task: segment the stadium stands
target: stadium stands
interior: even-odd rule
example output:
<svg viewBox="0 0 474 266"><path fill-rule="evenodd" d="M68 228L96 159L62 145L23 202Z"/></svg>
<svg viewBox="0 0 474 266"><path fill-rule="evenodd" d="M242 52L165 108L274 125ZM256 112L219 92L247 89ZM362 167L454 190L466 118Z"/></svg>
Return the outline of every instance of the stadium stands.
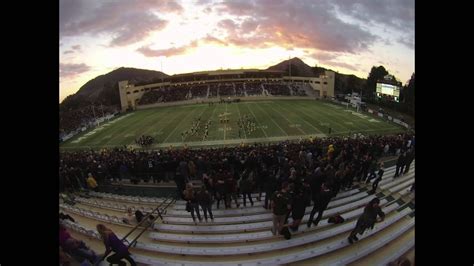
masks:
<svg viewBox="0 0 474 266"><path fill-rule="evenodd" d="M382 264L393 260L413 247L413 239L405 236L414 231L414 211L406 198L409 188L414 181L414 171L398 178L392 178L396 167L388 167L385 172L380 183L377 195L381 200L381 206L386 215L386 219L364 234L359 241L351 246L347 241L348 232L353 229L357 218L362 212L365 204L375 196L367 194L371 184L362 183L356 188L346 191L341 191L331 202L318 226L309 228L301 226L299 231L293 234L292 240L285 240L280 236L273 236L270 231L271 219L268 211L260 207L220 210L220 214L214 209L215 221L196 225L190 223L180 224L180 219L190 219L183 210L184 202L178 200L164 211L164 223L155 224L156 232L145 233L132 250L133 258L138 262L151 265L237 265L272 265L301 262L307 264L332 265L343 265L361 260L371 261L371 257ZM118 217L111 216L109 211L110 207L122 210L126 207L117 202L115 206L111 201L119 200L127 207L132 206L145 209L152 203L163 202L164 198L131 197L102 193L89 193L94 198L88 199L76 199L85 209L88 205L103 208L100 213L61 203L61 209L73 216L86 218L75 220L86 224L76 224L66 220L68 227L88 237L99 238L92 224L102 222L119 225L124 228L130 228L130 226L117 221ZM385 251L392 256L385 258L379 258L376 253L388 243L397 243L393 250ZM329 224L326 218L339 212L346 220L343 224ZM221 223L221 219L228 219L226 223ZM186 257L176 257L171 254L181 255ZM414 162L410 168L416 167ZM187 244L192 242L194 246ZM306 213L304 220L308 217Z"/></svg>

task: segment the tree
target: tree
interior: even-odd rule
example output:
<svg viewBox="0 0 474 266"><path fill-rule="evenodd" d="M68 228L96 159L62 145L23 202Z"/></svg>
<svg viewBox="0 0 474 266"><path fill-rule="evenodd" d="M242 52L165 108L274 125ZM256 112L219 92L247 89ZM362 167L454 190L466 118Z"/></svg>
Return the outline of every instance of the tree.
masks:
<svg viewBox="0 0 474 266"><path fill-rule="evenodd" d="M376 85L377 81L383 79L383 77L389 74L389 73L383 66L379 66L377 67L373 66L368 76L366 83L366 85L363 91L363 96L367 98L374 98L375 93L376 89Z"/></svg>

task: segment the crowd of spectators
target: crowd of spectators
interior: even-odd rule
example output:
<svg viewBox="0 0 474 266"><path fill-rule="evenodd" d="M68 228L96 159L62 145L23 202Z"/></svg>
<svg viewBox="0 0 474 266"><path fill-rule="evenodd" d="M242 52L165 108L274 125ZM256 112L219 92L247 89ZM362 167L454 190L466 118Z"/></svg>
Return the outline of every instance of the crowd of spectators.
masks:
<svg viewBox="0 0 474 266"><path fill-rule="evenodd" d="M245 96L245 92L244 83L240 82L236 83L235 82L235 86L236 96L241 97Z"/></svg>
<svg viewBox="0 0 474 266"><path fill-rule="evenodd" d="M208 90L208 86L207 84L205 85L197 85L192 87L190 91L191 91L193 99L194 98L199 98L206 97L207 95Z"/></svg>
<svg viewBox="0 0 474 266"><path fill-rule="evenodd" d="M72 132L82 127L87 126L95 121L97 118L111 114L116 112L116 108L111 106L99 105L90 105L78 109L70 110L66 110L60 111L60 130L63 134L67 134Z"/></svg>
<svg viewBox="0 0 474 266"><path fill-rule="evenodd" d="M249 82L245 83L245 90L249 96L252 95L262 95L262 86L261 82Z"/></svg>
<svg viewBox="0 0 474 266"><path fill-rule="evenodd" d="M98 151L88 150L82 151L64 152L60 153L60 190L65 191L76 191L86 187L86 180L88 173L92 173L99 185L109 180L128 179L159 182L171 180L175 180L181 193L187 180L202 177L205 172L212 180L216 181L229 175L238 180L244 171L253 172L255 183L266 184L268 176L276 177L276 181L279 186L290 177L291 170L297 171L293 174L301 180L313 174L316 168L327 168L335 171L341 167L353 174L344 174L344 186L349 188L355 176L367 176L371 167L376 159L383 156L404 154L408 140L414 149L414 136L403 133L403 135L370 136L354 138L334 137L312 140L303 140L297 143L283 142L276 144L258 144L247 146L229 147L191 150L187 149L178 150L170 149L149 152L132 150L123 148L105 149ZM210 186L209 190L214 195L218 188ZM265 188L258 186L260 191Z"/></svg>
<svg viewBox="0 0 474 266"><path fill-rule="evenodd" d="M219 89L219 96L235 96L236 93L235 92L233 83L222 83L224 84L220 84Z"/></svg>
<svg viewBox="0 0 474 266"><path fill-rule="evenodd" d="M264 83L264 88L272 95L281 95L290 96L291 94L288 85L279 83Z"/></svg>
<svg viewBox="0 0 474 266"><path fill-rule="evenodd" d="M239 82L237 83L223 83L203 84L192 86L184 85L155 89L144 93L139 102L140 105L162 102L180 101L195 98L204 98L202 97L215 98L221 96L234 96L241 97L245 96L245 91L249 96L254 95L262 95L262 84L271 95L283 95L287 96L291 95L290 86L294 96L307 96L306 91L298 85L289 85L281 83L246 82ZM209 95L207 95L208 89L209 91Z"/></svg>
<svg viewBox="0 0 474 266"><path fill-rule="evenodd" d="M210 98L213 98L218 96L218 84L214 83L209 85L209 93L208 97Z"/></svg>
<svg viewBox="0 0 474 266"><path fill-rule="evenodd" d="M308 84L296 85L298 84L292 84L291 83L290 88L293 92L293 95L296 96L307 96L307 94L304 88L301 87L306 85L309 86Z"/></svg>

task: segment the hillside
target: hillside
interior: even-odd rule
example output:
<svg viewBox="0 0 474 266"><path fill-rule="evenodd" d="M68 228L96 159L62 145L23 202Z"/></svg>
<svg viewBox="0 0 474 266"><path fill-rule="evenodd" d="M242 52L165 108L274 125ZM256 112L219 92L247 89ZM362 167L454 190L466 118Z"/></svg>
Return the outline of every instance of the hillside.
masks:
<svg viewBox="0 0 474 266"><path fill-rule="evenodd" d="M129 68L122 67L106 74L98 76L85 84L73 95L67 97L61 104L61 109L69 109L90 104L92 102L101 103L105 105L119 105L120 103L118 89L118 82L124 80L128 80L132 83L145 82L150 82L157 79L161 79L163 77L167 77L168 75L158 71L147 70L143 69Z"/></svg>
<svg viewBox="0 0 474 266"><path fill-rule="evenodd" d="M317 77L324 73L324 71L328 70L332 71L332 70L316 66L314 67L309 66L300 59L296 57L286 61L280 63L270 67L266 70L275 70L284 71L289 74L290 62L291 61L291 76L313 77ZM338 73L336 71L335 80L335 94L345 93L349 93L352 91L360 91L360 89L364 87L366 80L358 77L354 75L349 75Z"/></svg>

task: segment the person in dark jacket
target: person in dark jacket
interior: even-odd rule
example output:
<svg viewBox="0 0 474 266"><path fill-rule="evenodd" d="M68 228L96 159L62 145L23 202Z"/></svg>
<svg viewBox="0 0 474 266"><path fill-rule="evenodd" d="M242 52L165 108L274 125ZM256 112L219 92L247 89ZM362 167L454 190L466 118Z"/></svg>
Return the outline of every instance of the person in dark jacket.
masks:
<svg viewBox="0 0 474 266"><path fill-rule="evenodd" d="M254 204L251 195L253 185L252 178L250 175L246 176L245 175L242 178L241 182L240 180L240 188L243 198L243 202L244 208L246 205L246 197L248 197L252 207Z"/></svg>
<svg viewBox="0 0 474 266"><path fill-rule="evenodd" d="M406 158L406 153L404 152L402 152L398 158L396 166L396 171L394 177L394 178L398 177L401 172L402 174L404 169Z"/></svg>
<svg viewBox="0 0 474 266"><path fill-rule="evenodd" d="M377 177L373 183L372 186L372 190L368 193L371 194L375 193L375 192L378 185L381 180L384 173L384 163L382 162L380 162L378 171L377 176Z"/></svg>
<svg viewBox="0 0 474 266"><path fill-rule="evenodd" d="M311 227L311 223L313 223L316 227L319 222L325 209L326 209L330 201L333 194L333 191L328 187L327 187L325 183L322 183L320 191L316 196L315 199L313 196L314 205L307 223L307 228ZM318 215L314 221L313 222L313 218L316 212L318 212Z"/></svg>
<svg viewBox="0 0 474 266"><path fill-rule="evenodd" d="M188 183L187 185L186 183L186 188L183 192L184 198L187 202L188 205L189 203L191 215L194 222L196 222L194 212L196 212L199 220L201 223L202 219L200 215L198 202L196 197L196 193L194 190L192 183Z"/></svg>
<svg viewBox="0 0 474 266"><path fill-rule="evenodd" d="M297 231L301 222L302 219L305 213L306 206L305 204L305 200L303 190L296 190L293 197L291 201L291 213L293 221L291 225L288 227L293 231Z"/></svg>
<svg viewBox="0 0 474 266"><path fill-rule="evenodd" d="M264 187L265 195L264 206L262 206L266 209L268 209L270 208L269 204L268 204L271 199L271 197L273 193L277 188L277 181L275 177L276 176L269 174L271 175L267 175L264 181Z"/></svg>
<svg viewBox="0 0 474 266"><path fill-rule="evenodd" d="M374 198L367 204L362 215L358 219L355 228L351 232L348 238L349 243L353 243L354 241L358 241L357 234L363 234L365 230L369 228L373 228L374 225L377 220L377 214L381 219L382 222L385 217L385 214L381 209L379 205L380 201L378 198Z"/></svg>
<svg viewBox="0 0 474 266"><path fill-rule="evenodd" d="M211 195L208 190L207 190L205 185L202 185L202 186L200 190L196 195L198 203L201 207L203 211L206 223L208 221L207 214L208 211L210 216L211 220L215 220L213 219L212 208L212 200Z"/></svg>
<svg viewBox="0 0 474 266"><path fill-rule="evenodd" d="M407 174L409 172L410 166L413 161L415 157L415 153L414 149L411 149L407 154L406 158L406 162L405 171L402 173Z"/></svg>
<svg viewBox="0 0 474 266"><path fill-rule="evenodd" d="M224 187L225 193L225 197L224 201L225 201L226 208L232 208L231 203L232 199L233 199L238 209L240 205L237 200L237 191L238 193L237 187L237 183L233 176L228 173L226 173L227 178L225 180Z"/></svg>

